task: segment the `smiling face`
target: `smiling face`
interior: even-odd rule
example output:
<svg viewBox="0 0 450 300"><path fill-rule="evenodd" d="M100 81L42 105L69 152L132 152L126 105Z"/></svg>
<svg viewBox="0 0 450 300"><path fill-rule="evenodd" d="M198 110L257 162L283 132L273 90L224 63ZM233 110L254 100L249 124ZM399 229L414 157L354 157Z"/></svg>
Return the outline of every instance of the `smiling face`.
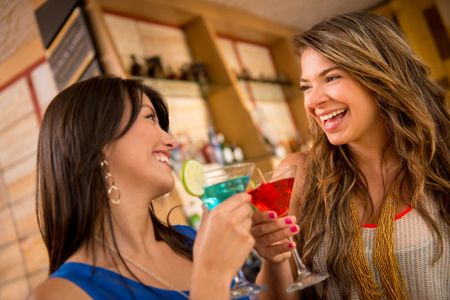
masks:
<svg viewBox="0 0 450 300"><path fill-rule="evenodd" d="M155 109L149 98L144 94L141 108L137 118L125 135L107 146L105 153L105 159L109 162L112 174L120 190L130 188L136 191L143 191L150 194L149 197L158 197L170 191L174 185L174 181L169 164L169 151L173 149L176 143L172 136L162 129L161 129ZM127 100L126 110L122 120L122 129L128 121L130 114L130 104Z"/></svg>
<svg viewBox="0 0 450 300"><path fill-rule="evenodd" d="M361 85L347 73L321 54L313 49L308 48L302 53L301 60L301 78L300 82L301 88L304 92L304 102L305 108L308 113L326 134L330 143L336 145L359 143L370 144L375 136L384 136L385 130L384 120L380 116L374 93Z"/></svg>

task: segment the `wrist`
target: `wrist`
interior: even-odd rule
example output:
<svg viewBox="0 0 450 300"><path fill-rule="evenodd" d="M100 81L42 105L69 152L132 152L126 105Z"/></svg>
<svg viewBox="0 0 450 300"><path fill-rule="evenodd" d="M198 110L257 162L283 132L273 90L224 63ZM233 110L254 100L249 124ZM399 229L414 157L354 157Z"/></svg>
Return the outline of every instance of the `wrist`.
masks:
<svg viewBox="0 0 450 300"><path fill-rule="evenodd" d="M215 270L197 265L194 264L191 281L191 299L201 300L202 299L210 299L227 300L231 298L229 293L232 279L233 276L219 271L216 268Z"/></svg>

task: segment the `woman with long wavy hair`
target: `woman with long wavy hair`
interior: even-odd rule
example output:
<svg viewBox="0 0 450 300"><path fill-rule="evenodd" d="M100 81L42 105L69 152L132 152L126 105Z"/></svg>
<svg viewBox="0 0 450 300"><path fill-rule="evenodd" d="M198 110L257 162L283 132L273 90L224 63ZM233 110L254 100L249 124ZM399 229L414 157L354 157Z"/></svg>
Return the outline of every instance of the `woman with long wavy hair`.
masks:
<svg viewBox="0 0 450 300"><path fill-rule="evenodd" d="M290 210L292 217L275 220L273 212L254 214L252 232L256 240L255 248L265 260L258 280L270 286L264 297L275 299L299 298L297 294L286 294L285 289L294 279L288 261L290 248L297 247L306 265L316 272L327 272L330 276L326 281L302 292L301 296L310 299L314 296L326 299L450 299L450 118L445 106L445 92L429 78L429 70L411 49L396 26L386 18L365 12L354 12L333 17L322 21L294 38L301 60L301 89L304 94L304 105L309 117L314 138L312 148L306 153L290 154L280 166L295 164L298 168ZM287 239L295 234L297 238L295 244ZM292 222L297 222L298 227L290 230Z"/></svg>
<svg viewBox="0 0 450 300"><path fill-rule="evenodd" d="M168 110L160 94L137 81L102 75L70 86L57 95L50 104L44 116L39 136L37 162L37 210L39 226L49 255L49 278L33 291L31 299L228 299L231 280L252 248L254 241L250 233L251 219L250 197L243 193L235 195L212 211L205 213L198 233L188 226L164 224L156 217L151 201L171 191L175 185L169 162L170 151L177 144L168 132L169 125Z"/></svg>

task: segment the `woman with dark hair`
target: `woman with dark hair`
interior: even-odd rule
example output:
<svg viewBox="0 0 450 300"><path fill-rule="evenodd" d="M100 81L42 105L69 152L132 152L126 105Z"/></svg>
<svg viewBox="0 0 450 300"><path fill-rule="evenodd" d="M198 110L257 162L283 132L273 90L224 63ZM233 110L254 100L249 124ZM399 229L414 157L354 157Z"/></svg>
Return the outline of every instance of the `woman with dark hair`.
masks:
<svg viewBox="0 0 450 300"><path fill-rule="evenodd" d="M169 164L169 152L177 143L168 133L169 123L167 107L159 94L137 81L108 76L100 76L72 85L56 96L47 109L41 127L38 145L37 170L37 210L39 226L50 258L49 278L32 292L31 298L38 299L88 299L228 299L231 280L252 248L254 241L249 231L252 212L249 203L250 197L244 193L233 196L211 212L205 212L202 224L197 234L188 226L169 226L158 221L150 201L173 190L174 182Z"/></svg>
<svg viewBox="0 0 450 300"><path fill-rule="evenodd" d="M289 247L297 247L306 265L315 273L329 273L330 278L322 283L303 291L301 295L308 299L318 296L324 299L450 299L450 118L445 106L445 92L430 80L428 69L411 49L396 26L386 18L365 12L356 12L332 17L296 36L295 41L301 57L301 88L304 94L304 105L309 117L314 138L312 148L306 153L296 153L288 156L280 166L292 164L299 166L290 209L292 221L298 220L299 232L291 233L283 220L273 221L266 212L254 214L252 231L256 241L255 248L265 260L258 280L270 286L266 297L274 299L298 298L298 294L286 294L285 289L294 279L288 264ZM298 233L296 243L289 243L287 238Z"/></svg>

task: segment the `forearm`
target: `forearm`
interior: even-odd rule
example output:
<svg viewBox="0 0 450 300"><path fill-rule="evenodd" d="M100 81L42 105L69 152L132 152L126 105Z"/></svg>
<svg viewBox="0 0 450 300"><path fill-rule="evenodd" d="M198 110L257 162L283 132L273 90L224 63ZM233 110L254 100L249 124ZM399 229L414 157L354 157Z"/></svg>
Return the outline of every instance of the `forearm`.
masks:
<svg viewBox="0 0 450 300"><path fill-rule="evenodd" d="M195 268L194 268L191 280L191 284L190 299L197 300L217 299L218 300L230 300L230 292L231 278L222 274L217 274L214 272L209 272L200 268Z"/></svg>
<svg viewBox="0 0 450 300"><path fill-rule="evenodd" d="M264 260L261 270L257 278L257 283L267 286L267 292L261 293L259 299L262 300L276 299L285 300L298 299L298 293L287 293L286 290L287 288L293 281L289 260L279 263L275 263Z"/></svg>

